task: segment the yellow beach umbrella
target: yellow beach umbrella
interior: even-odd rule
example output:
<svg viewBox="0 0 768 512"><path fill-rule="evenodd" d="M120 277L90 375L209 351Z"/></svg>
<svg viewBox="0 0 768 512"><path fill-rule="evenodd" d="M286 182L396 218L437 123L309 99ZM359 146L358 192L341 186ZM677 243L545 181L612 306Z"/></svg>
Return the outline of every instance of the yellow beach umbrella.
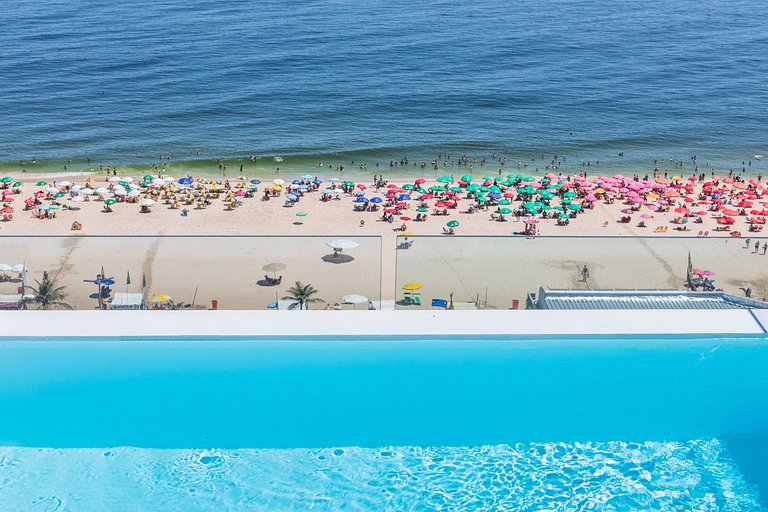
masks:
<svg viewBox="0 0 768 512"><path fill-rule="evenodd" d="M150 298L150 302L159 303L166 302L172 299L173 298L169 295L165 294L157 294Z"/></svg>
<svg viewBox="0 0 768 512"><path fill-rule="evenodd" d="M416 235L412 232L408 231L398 234L397 236L407 237L411 236L415 236Z"/></svg>
<svg viewBox="0 0 768 512"><path fill-rule="evenodd" d="M406 291L413 291L421 289L424 286L420 283L412 282L413 283L408 283L403 286L402 289Z"/></svg>

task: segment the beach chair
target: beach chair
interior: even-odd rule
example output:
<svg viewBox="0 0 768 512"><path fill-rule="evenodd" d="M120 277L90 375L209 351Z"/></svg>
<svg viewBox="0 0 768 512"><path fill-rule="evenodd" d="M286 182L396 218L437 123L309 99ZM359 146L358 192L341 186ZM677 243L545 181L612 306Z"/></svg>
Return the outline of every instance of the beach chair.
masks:
<svg viewBox="0 0 768 512"><path fill-rule="evenodd" d="M419 306L422 304L421 297L418 295L414 295L413 298L413 304L417 306Z"/></svg>

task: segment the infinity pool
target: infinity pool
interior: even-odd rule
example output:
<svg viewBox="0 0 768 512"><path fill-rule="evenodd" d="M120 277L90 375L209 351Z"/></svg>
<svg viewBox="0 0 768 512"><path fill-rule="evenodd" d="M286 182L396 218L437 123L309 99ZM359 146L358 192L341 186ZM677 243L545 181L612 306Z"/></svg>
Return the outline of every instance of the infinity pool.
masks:
<svg viewBox="0 0 768 512"><path fill-rule="evenodd" d="M388 510L765 510L760 494L768 488L768 348L763 337L677 338L639 337L456 339L358 339L255 340L224 338L173 340L4 340L0 347L0 502L6 510Z"/></svg>

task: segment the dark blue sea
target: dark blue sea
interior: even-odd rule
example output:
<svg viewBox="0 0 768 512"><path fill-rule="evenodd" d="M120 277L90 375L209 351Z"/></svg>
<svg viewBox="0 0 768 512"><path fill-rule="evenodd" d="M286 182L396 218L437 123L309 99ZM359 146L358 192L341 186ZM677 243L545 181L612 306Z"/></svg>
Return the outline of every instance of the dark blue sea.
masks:
<svg viewBox="0 0 768 512"><path fill-rule="evenodd" d="M765 0L633 1L598 0L356 1L280 1L136 0L128 3L87 0L4 0L0 8L0 167L30 171L87 168L101 164L138 166L161 162L207 167L224 158L268 169L280 165L316 166L319 161L353 167L407 157L410 164L435 159L452 163L463 154L495 164L528 162L532 171L557 155L562 169L577 169L584 161L604 169L647 171L656 166L691 169L694 154L702 167L765 170L768 162L754 155L768 154L768 32Z"/></svg>

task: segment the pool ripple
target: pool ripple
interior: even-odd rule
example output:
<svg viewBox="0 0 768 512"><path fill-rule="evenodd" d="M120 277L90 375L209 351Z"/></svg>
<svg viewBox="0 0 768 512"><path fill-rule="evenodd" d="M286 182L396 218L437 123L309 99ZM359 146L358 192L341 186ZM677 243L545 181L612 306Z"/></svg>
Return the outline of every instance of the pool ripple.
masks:
<svg viewBox="0 0 768 512"><path fill-rule="evenodd" d="M0 447L0 500L8 510L45 510L98 511L110 504L109 510L251 510L533 510L660 510L746 511L765 510L718 439L685 442L532 444L467 447L405 447L260 450L173 450L128 448L90 449L44 449L13 447Z"/></svg>

